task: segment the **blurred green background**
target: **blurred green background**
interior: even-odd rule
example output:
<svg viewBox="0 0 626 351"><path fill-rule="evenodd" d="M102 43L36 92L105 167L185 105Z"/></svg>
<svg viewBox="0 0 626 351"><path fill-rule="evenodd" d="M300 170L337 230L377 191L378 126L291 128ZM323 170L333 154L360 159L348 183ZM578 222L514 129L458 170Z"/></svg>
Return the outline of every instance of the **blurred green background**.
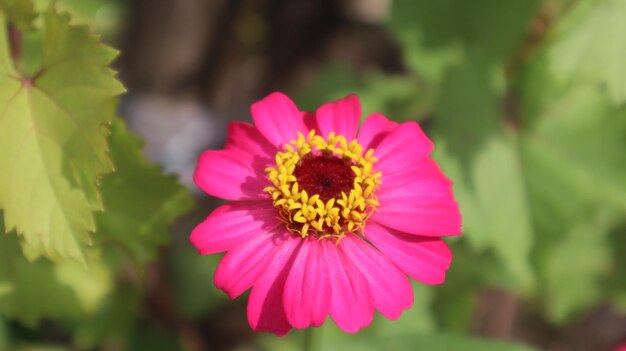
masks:
<svg viewBox="0 0 626 351"><path fill-rule="evenodd" d="M329 319L318 333L320 350L486 350L612 350L626 340L626 0L168 0L57 0L57 9L71 13L72 24L83 24L122 53L113 64L128 91L121 99L120 114L145 142L144 154L192 190L186 191L138 154L143 145L120 124L115 124L110 153L121 171L103 179L102 192L109 211L98 215L94 249L88 250L89 271L74 262L28 261L21 252L16 234L0 235L0 350L155 350L299 350L303 332L295 331L284 338L250 332L245 315L245 296L232 302L211 283L219 255L200 257L187 241L190 230L220 203L199 193L189 181L196 155L203 149L222 147L226 121L250 120L249 105L273 90L286 91L302 109L310 109L353 92L360 95L364 113L380 112L397 121L417 120L436 144L434 156L453 183L463 216L463 236L447 240L455 256L445 284L435 287L414 283L415 305L396 322L377 316L373 324L356 335L342 334ZM36 0L35 7L42 12L50 1Z"/></svg>

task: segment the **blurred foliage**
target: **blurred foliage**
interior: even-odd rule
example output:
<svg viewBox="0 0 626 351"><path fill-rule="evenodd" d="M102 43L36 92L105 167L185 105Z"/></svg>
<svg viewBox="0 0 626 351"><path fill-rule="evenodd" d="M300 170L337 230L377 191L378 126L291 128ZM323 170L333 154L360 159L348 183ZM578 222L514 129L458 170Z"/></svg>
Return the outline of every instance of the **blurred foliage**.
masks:
<svg viewBox="0 0 626 351"><path fill-rule="evenodd" d="M559 327L600 302L609 301L626 312L626 139L626 0L475 0L394 0L385 28L403 50L404 72L354 71L349 64L334 61L322 70L312 85L296 93L298 103L310 111L322 103L355 91L361 98L364 113L381 112L398 121L418 120L436 143L434 156L451 180L464 217L464 235L449 240L455 256L445 284L434 288L414 283L415 305L394 322L377 315L372 325L355 335L344 334L330 321L318 330L320 350L531 350L523 346L472 339L458 334L468 334L479 292L486 287L501 287L539 309L545 319ZM138 319L145 295L146 264L159 258L157 249L169 241L169 225L193 206L186 190L141 156L142 144L116 115L117 97L124 89L107 67L118 52L102 44L94 31L108 40L119 32L125 9L122 0L23 0L0 0L0 155L0 163L13 172L0 172L0 233L0 262L0 350L78 350L110 346L117 350L184 350L174 331L155 329ZM213 286L213 275L220 256L200 257L188 246L173 246L167 258L175 305L184 317L197 321L227 302L227 297ZM300 348L303 331L295 331L287 338L260 336L259 345L266 350L295 350ZM51 320L69 342L38 338ZM22 32L21 52L10 49L11 30Z"/></svg>
<svg viewBox="0 0 626 351"><path fill-rule="evenodd" d="M623 264L626 208L626 106L624 99L626 31L626 0L566 1L458 1L394 0L387 26L389 32L402 47L407 73L390 75L377 71L355 72L338 61L322 70L314 83L299 94L309 107L351 92L361 94L364 113L381 112L393 119L424 121L436 145L434 157L455 184L454 190L463 212L464 236L450 240L455 257L446 283L434 290L436 330L468 332L478 292L485 286L502 287L543 308L545 318L554 323L564 323L594 305L609 300L623 308L626 270Z"/></svg>
<svg viewBox="0 0 626 351"><path fill-rule="evenodd" d="M221 255L200 256L196 250L190 246L180 247L176 246L173 251L172 274L176 301L177 305L181 312L190 318L194 319L204 316L229 300L226 294L216 288L213 282L213 277L220 259Z"/></svg>
<svg viewBox="0 0 626 351"><path fill-rule="evenodd" d="M533 351L533 348L509 343L490 341L447 334L425 334L418 332L388 331L375 335L347 334L331 323L327 323L322 327L315 330L315 337L318 337L316 348L326 351L367 351L388 350L392 351L413 350L444 351ZM288 338L280 338L272 336L265 336L260 342L265 349L275 351L294 351L302 349L303 332L299 331L294 333Z"/></svg>
<svg viewBox="0 0 626 351"><path fill-rule="evenodd" d="M116 172L102 180L101 188L106 212L99 212L96 217L98 228L97 237L104 246L109 245L117 246L140 267L146 263L156 259L156 248L169 240L169 226L177 216L191 209L191 202L187 190L178 185L174 177L163 177L161 168L146 161L141 154L142 142L128 130L121 120L115 120L111 127L111 134L109 138L111 159L117 168Z"/></svg>

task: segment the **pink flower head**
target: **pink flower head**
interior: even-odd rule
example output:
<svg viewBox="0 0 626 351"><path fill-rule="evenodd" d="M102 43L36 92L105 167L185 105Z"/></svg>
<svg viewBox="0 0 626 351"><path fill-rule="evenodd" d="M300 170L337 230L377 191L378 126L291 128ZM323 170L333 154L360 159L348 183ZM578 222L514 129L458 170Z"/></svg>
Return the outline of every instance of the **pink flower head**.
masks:
<svg viewBox="0 0 626 351"><path fill-rule="evenodd" d="M440 236L460 234L461 217L451 189L452 185L429 155L434 147L416 122L396 123L377 113L369 115L359 130L361 107L356 95L323 105L314 113L301 112L288 97L280 93L274 93L251 106L254 124L235 122L229 125L225 149L205 152L200 156L194 178L197 185L208 194L227 200L235 200L216 209L191 233L191 241L202 255L227 251L215 273L215 284L233 299L251 288L247 310L249 323L254 330L284 335L291 329L322 325L328 315L346 332L355 332L371 323L375 309L389 319L395 319L413 304L413 293L407 275L426 284L443 283L453 255Z"/></svg>

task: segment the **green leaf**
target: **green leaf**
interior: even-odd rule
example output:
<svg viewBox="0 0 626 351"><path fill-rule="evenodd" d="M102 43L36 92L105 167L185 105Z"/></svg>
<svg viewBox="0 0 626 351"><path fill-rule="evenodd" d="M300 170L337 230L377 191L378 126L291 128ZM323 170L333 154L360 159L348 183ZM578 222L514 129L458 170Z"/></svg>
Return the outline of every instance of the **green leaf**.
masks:
<svg viewBox="0 0 626 351"><path fill-rule="evenodd" d="M595 207L611 204L626 211L626 164L626 137L626 108L613 107L605 94L589 86L570 89L558 99L554 99L551 104L545 106L537 121L524 138L524 149L528 163L539 172L532 180L533 184L547 183L541 195L568 218L574 218Z"/></svg>
<svg viewBox="0 0 626 351"><path fill-rule="evenodd" d="M115 40L108 39L116 39L115 37L119 32L123 31L124 25L124 16L128 3L123 1L115 0L92 0L88 1L80 0L55 0L55 5L60 11L70 13L72 17L72 23L75 24L87 25L93 31L99 34L102 34L106 42L119 42ZM39 9L42 12L49 7L50 0L33 0L35 5L35 9Z"/></svg>
<svg viewBox="0 0 626 351"><path fill-rule="evenodd" d="M113 277L96 251L87 256L90 269L86 270L84 266L75 261L64 261L56 264L44 258L40 258L30 263L21 252L20 245L17 235L11 234L0 234L0 315L18 319L28 325L33 326L43 318L78 318L97 310L102 302L106 300L113 287ZM0 231L4 232L4 227L0 216ZM46 293L42 299L42 291Z"/></svg>
<svg viewBox="0 0 626 351"><path fill-rule="evenodd" d="M355 334L350 334L343 331L329 319L323 326L314 330L314 342L318 349L328 351L356 350L373 351L387 349L382 340L392 339L398 336L422 334L434 331L435 327L432 308L433 292L433 287L413 281L414 298L414 305L400 316L398 320L389 320L376 312L372 324ZM261 342L265 349L281 351L300 350L304 331L297 330L292 332L288 338L267 335L262 338Z"/></svg>
<svg viewBox="0 0 626 351"><path fill-rule="evenodd" d="M5 320L1 317L0 318L0 351L7 350L9 350L10 338L9 332L7 328Z"/></svg>
<svg viewBox="0 0 626 351"><path fill-rule="evenodd" d="M216 307L229 301L228 296L223 292L215 287L213 278L221 256L219 255L212 255L204 256L200 255L191 247L185 244L185 248L178 248L172 251L172 266L173 272L172 276L177 304L182 313L192 318L200 318Z"/></svg>
<svg viewBox="0 0 626 351"><path fill-rule="evenodd" d="M165 243L169 238L169 227L173 220L193 206L188 190L179 185L174 176L163 176L161 168L148 162L141 154L142 142L128 130L121 120L116 119L111 127L112 133L110 137L111 156L116 166L116 172L105 177L102 181L101 191L106 211L97 214L98 240L105 244L112 244L121 248L131 259L140 264L155 259L157 247Z"/></svg>
<svg viewBox="0 0 626 351"><path fill-rule="evenodd" d="M115 291L106 298L100 305L97 311L72 321L71 328L74 334L74 344L81 349L92 349L97 346L112 340L123 340L132 332L135 327L137 315L140 313L141 299L139 287L122 284L118 284Z"/></svg>
<svg viewBox="0 0 626 351"><path fill-rule="evenodd" d="M468 234L465 238L471 246L480 251L493 250L507 270L512 274L513 287L527 290L534 285L529 257L533 246L534 239L522 165L518 152L516 139L512 136L489 139L472 163L466 176L456 174L444 161L442 168L453 171L450 176L458 181L455 187L455 192L464 216L464 230ZM440 149L444 149L445 145L440 145Z"/></svg>
<svg viewBox="0 0 626 351"><path fill-rule="evenodd" d="M364 351L375 351L387 348L379 340L386 340L401 335L412 335L431 332L435 329L432 307L432 287L413 281L414 298L414 305L400 316L398 320L389 320L376 312L372 324L355 334L350 334L343 331L329 319L323 326L314 330L314 348L327 351L357 350ZM264 349L280 351L300 350L303 340L304 331L294 330L288 338L265 335L260 341Z"/></svg>
<svg viewBox="0 0 626 351"><path fill-rule="evenodd" d="M89 349L106 341L123 339L133 330L140 303L140 293L139 284L132 284L126 280L120 284L118 276L114 276L113 271L120 272L121 266L114 250L108 250L101 255L93 253L88 256L89 271L74 261L54 263L42 258L29 263L20 252L16 235L1 235L0 240L0 286L6 286L4 294L0 294L0 315L19 321L32 328L36 328L41 320L53 320L66 330L73 332L73 343L81 349ZM44 290L46 298L41 298ZM125 270L124 277L130 274Z"/></svg>
<svg viewBox="0 0 626 351"><path fill-rule="evenodd" d="M615 305L622 313L626 313L626 282L623 278L626 274L626 222L623 222L613 230L610 234L609 246L612 252L612 257L614 261L606 283L610 297Z"/></svg>
<svg viewBox="0 0 626 351"><path fill-rule="evenodd" d="M371 351L380 350L401 351L416 350L439 351L533 351L533 348L516 344L445 334L396 333L392 336L376 338L365 337L360 333L356 335L339 332L338 337L327 343L328 337L328 329L326 325L320 330L316 330L314 336L323 338L323 345L320 349L327 351ZM296 337L280 338L269 336L264 338L261 343L267 350L286 351L301 350L301 331Z"/></svg>
<svg viewBox="0 0 626 351"><path fill-rule="evenodd" d="M433 132L436 148L433 156L440 164L446 175L455 182L454 192L463 216L463 235L461 240L467 240L472 248L481 252L493 251L501 263L500 267L510 275L506 286L527 290L533 287L534 281L529 258L534 241L523 169L518 149L518 139L514 133L506 129L499 106L504 94L503 70L501 65L489 64L478 56L472 56L466 65L453 69L445 76L436 107Z"/></svg>
<svg viewBox="0 0 626 351"><path fill-rule="evenodd" d="M310 111L315 111L316 108L327 101L331 101L362 89L362 83L358 76L346 65L338 63L332 63L319 72L313 82L309 86L304 88L301 93L297 95L296 100L303 110Z"/></svg>
<svg viewBox="0 0 626 351"><path fill-rule="evenodd" d="M450 70L445 76L441 84L440 95L435 107L434 116L434 130L437 137L444 141L452 156L460 161L465 171L479 150L489 138L498 136L503 133L503 126L498 105L503 93L504 88L502 70L501 66L486 63L483 57L472 56L467 64Z"/></svg>
<svg viewBox="0 0 626 351"><path fill-rule="evenodd" d="M614 106L607 94L590 84L570 88L558 94L549 90L543 95L533 91L524 90L525 96L538 112L522 137L522 154L531 203L531 210L538 241L536 259L542 278L542 293L545 297L548 315L554 322L563 322L585 308L608 296L599 283L609 275L610 256L606 233L623 218L626 210L626 156L623 151L626 147L626 108ZM550 101L546 96L554 96Z"/></svg>
<svg viewBox="0 0 626 351"><path fill-rule="evenodd" d="M576 2L572 10L559 19L545 47L538 50L523 67L516 82L521 104L521 150L537 243L534 258L540 278L541 294L549 318L555 322L564 322L591 305L607 298L609 293L599 285L610 276L609 268L611 264L606 234L625 217L626 209L626 155L626 109L610 83L614 75L625 74L626 65L616 57L624 48L616 18L624 15L623 2L607 1Z"/></svg>
<svg viewBox="0 0 626 351"><path fill-rule="evenodd" d="M0 8L5 14L9 22L15 24L19 29L24 30L33 30L32 20L36 17L36 13L33 5L31 1L27 0L0 0Z"/></svg>
<svg viewBox="0 0 626 351"><path fill-rule="evenodd" d="M386 75L376 72L370 72L364 76L363 88L359 93L363 108L364 115L374 112L384 113L388 117L398 121L415 120L423 120L431 110L434 103L434 95L431 89L413 77L401 75Z"/></svg>
<svg viewBox="0 0 626 351"><path fill-rule="evenodd" d="M517 275L511 273L508 263L493 250L479 250L470 245L469 240L457 239L448 240L453 254L452 264L446 276L446 282L434 288L435 296L433 309L438 322L438 331L443 331L462 334L468 333L475 319L476 302L485 287L499 286L520 291L520 283ZM528 261L527 257L524 262Z"/></svg>
<svg viewBox="0 0 626 351"><path fill-rule="evenodd" d="M374 333L382 338L395 335L401 333L412 334L433 332L436 328L434 314L432 306L433 298L433 294L436 287L423 284L412 280L414 296L414 305L408 310L404 311L400 317L396 320L390 320L377 313L371 328Z"/></svg>
<svg viewBox="0 0 626 351"><path fill-rule="evenodd" d="M393 4L389 27L392 33L405 47L405 57L408 65L417 74L435 82L439 82L449 68L464 64L466 57L477 54L492 64L512 55L512 51L518 46L540 2L536 0L529 1L521 0L510 1L482 0L469 2L458 0L442 0L438 1L418 0L395 0Z"/></svg>
<svg viewBox="0 0 626 351"><path fill-rule="evenodd" d="M86 28L71 26L67 15L59 15L52 8L43 15L43 25L40 31L34 34L41 46L25 46L24 57L40 55L41 64L34 76L24 76L20 70L22 66L11 61L4 17L0 17L0 75L6 77L0 81L0 161L6 171L0 173L0 206L4 211L6 230L15 229L25 239L24 244L32 256L45 255L51 258L69 258L85 262L83 248L91 243L87 233L95 230L93 211L102 208L98 190L98 178L112 170L106 139L107 131L106 125L114 115L114 97L125 90L106 66L118 54L115 50L101 45L95 37L90 36Z"/></svg>
<svg viewBox="0 0 626 351"><path fill-rule="evenodd" d="M352 93L357 93L362 105L362 119L372 112L382 112L390 118L398 120L412 120L422 118L432 106L433 100L432 92L411 76L397 75L387 75L374 71L370 71L358 76L348 66L337 63L333 63L320 71L313 82L298 93L296 99L305 111L313 111L321 104L338 99Z"/></svg>
<svg viewBox="0 0 626 351"><path fill-rule="evenodd" d="M409 335L399 335L381 342L380 345L384 345L385 350L395 351L408 350L448 351L532 351L533 348L525 346L502 342L450 335L443 334L425 335Z"/></svg>
<svg viewBox="0 0 626 351"><path fill-rule="evenodd" d="M63 346L41 345L23 345L16 348L16 351L71 351L70 348Z"/></svg>
<svg viewBox="0 0 626 351"><path fill-rule="evenodd" d="M60 10L71 14L73 23L93 25L99 9L101 9L106 3L110 3L112 0L94 0L90 1L70 0L55 0L55 6ZM49 0L33 0L36 8L42 12L49 7Z"/></svg>
<svg viewBox="0 0 626 351"><path fill-rule="evenodd" d="M460 240L467 240L473 249L480 252L493 251L501 265L511 273L509 278L497 274L492 277L500 285L522 288L522 294L533 280L530 258L539 270L539 289L551 307L547 309L553 320L560 321L601 298L603 294L597 289L580 288L578 294L560 290L567 285L558 277L569 273L563 260L569 255L576 255L576 240L584 241L586 234L594 244L588 269L581 269L577 282L582 285L600 281L606 273L601 261L606 231L610 224L601 229L595 224L598 216L608 211L613 213L611 223L625 214L626 180L626 121L624 108L616 106L609 97L593 80L575 80L575 72L556 74L553 66L556 56L561 60L571 60L564 50L554 57L550 56L556 43L549 43L549 50L540 49L519 73L521 105L518 112L514 94L511 98L513 108L502 110L505 88L502 65L489 64L489 57L470 56L464 65L451 69L444 79L435 113L436 156L442 163L443 170L455 181L455 192L463 213L465 237ZM580 226L588 229L564 248L563 242L569 242L570 233L580 233ZM484 269L483 277L493 274ZM476 257L486 266L485 258Z"/></svg>
<svg viewBox="0 0 626 351"><path fill-rule="evenodd" d="M143 328L136 333L131 339L129 343L128 350L139 351L184 351L184 349L177 338L169 333L162 332L164 331L145 328Z"/></svg>
<svg viewBox="0 0 626 351"><path fill-rule="evenodd" d="M98 255L94 253L88 256L90 269L89 271L76 261L65 261L55 264L42 257L31 263L21 254L17 236L1 234L0 239L0 286L4 286L4 293L0 295L0 314L19 319L26 324L33 326L43 318L78 318L89 313L93 313L106 298L112 289L113 278L108 270ZM45 292L45 299L42 299L42 292Z"/></svg>
<svg viewBox="0 0 626 351"><path fill-rule="evenodd" d="M546 265L546 287L547 297L546 308L549 316L553 321L562 322L575 313L589 307L595 303L603 288L600 283L600 278L609 272L610 254L606 236L602 229L602 223L585 223L578 226L574 226L559 243L547 259Z"/></svg>
<svg viewBox="0 0 626 351"><path fill-rule="evenodd" d="M548 69L558 84L566 87L589 83L606 88L610 97L614 104L621 104L626 102L626 65L623 58L626 57L626 42L624 38L626 31L626 0L605 0L603 1L578 1L573 9L558 22L550 38L551 42L547 49Z"/></svg>

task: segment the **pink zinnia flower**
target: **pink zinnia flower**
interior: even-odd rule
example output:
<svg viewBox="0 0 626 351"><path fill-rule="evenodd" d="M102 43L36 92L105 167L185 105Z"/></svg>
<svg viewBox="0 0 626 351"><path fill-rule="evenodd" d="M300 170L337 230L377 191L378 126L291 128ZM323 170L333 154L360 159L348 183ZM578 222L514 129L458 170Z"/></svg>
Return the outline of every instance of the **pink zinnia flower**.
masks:
<svg viewBox="0 0 626 351"><path fill-rule="evenodd" d="M194 178L197 185L211 196L234 201L216 209L191 233L191 241L202 255L227 251L215 273L215 284L233 299L252 287L247 310L249 323L254 330L284 335L291 329L322 325L328 315L346 332L355 332L371 323L375 309L390 319L395 319L413 304L413 293L407 275L426 284L441 284L452 259L451 252L439 236L460 234L461 215L451 189L452 185L429 155L434 147L416 122L396 123L376 113L369 116L359 130L361 107L356 95L323 105L314 113L301 112L288 97L280 93L274 93L252 105L251 110L255 125L239 122L229 124L225 150L204 152L200 157Z"/></svg>

